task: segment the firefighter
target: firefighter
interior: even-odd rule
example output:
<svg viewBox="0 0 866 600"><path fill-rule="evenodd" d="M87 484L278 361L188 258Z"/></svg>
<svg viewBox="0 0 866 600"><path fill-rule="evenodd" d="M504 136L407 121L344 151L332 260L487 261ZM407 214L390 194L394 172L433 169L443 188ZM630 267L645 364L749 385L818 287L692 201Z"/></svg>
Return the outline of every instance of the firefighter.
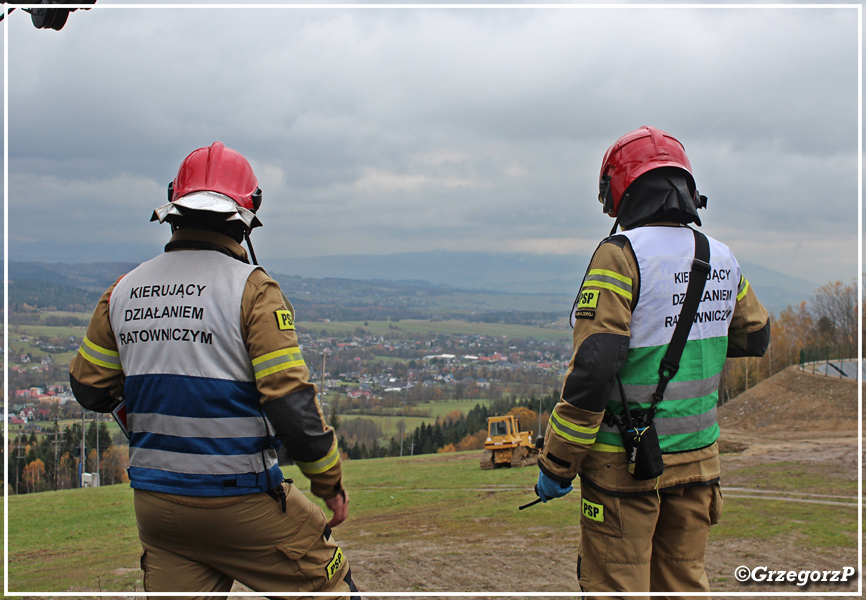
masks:
<svg viewBox="0 0 866 600"><path fill-rule="evenodd" d="M699 195L683 145L674 137L654 127L642 127L619 138L605 153L599 178L600 198L604 212L616 219L610 234L594 252L571 313L574 349L558 403L552 412L545 435L536 489L542 502L566 495L579 475L581 495L581 535L576 569L582 592L709 592L704 564L709 528L719 520L722 504L716 409L720 380L726 357L763 356L770 339L769 317L727 246L707 236L710 263L699 305L683 348L678 370L658 399L652 398L659 385L661 360L669 349L688 286L699 235L688 224L702 225L696 209L706 205L706 197ZM642 445L634 441L642 431L656 434L657 469L641 480L631 460L635 446L643 456L652 456L652 436L646 435ZM627 406L636 423L639 414L650 427L621 428Z"/></svg>
<svg viewBox="0 0 866 600"><path fill-rule="evenodd" d="M171 225L172 235L162 254L124 275L103 294L96 307L81 347L70 365L70 384L78 402L87 410L110 412L121 397L125 400L130 442L129 473L142 552L141 561L146 592L225 593L237 580L257 592L332 592L334 597L347 597L355 589L346 557L330 532L347 518L349 498L342 484L341 465L335 432L325 422L297 340L293 308L272 278L250 261L240 242L261 223L257 214L263 196L249 162L239 153L216 141L187 155L168 189L168 203L156 209L151 219ZM289 480L284 480L276 457L281 444L311 482L311 492L323 500L333 515L330 519Z"/></svg>

